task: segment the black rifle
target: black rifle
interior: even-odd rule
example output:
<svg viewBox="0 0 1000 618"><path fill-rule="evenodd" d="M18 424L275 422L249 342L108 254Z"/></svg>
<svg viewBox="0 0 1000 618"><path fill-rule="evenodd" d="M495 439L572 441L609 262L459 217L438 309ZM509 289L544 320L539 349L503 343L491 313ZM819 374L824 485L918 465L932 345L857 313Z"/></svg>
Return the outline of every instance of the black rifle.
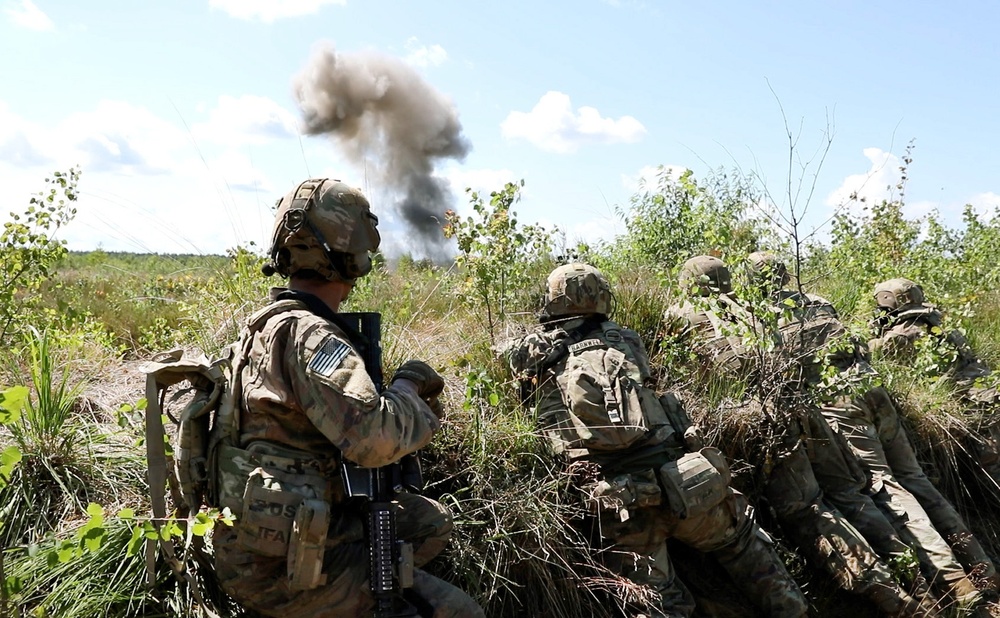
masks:
<svg viewBox="0 0 1000 618"><path fill-rule="evenodd" d="M344 460L342 466L342 476L347 496L364 497L368 502L367 533L370 551L370 587L375 600L374 617L379 618L415 617L422 615L415 606L403 597L403 590L413 586L413 553L411 545L397 539L395 509L393 501L395 493L404 487L418 490L422 487L419 460L414 453L396 463L378 468L365 468ZM361 335L361 342L353 341L378 392L382 392L384 385L381 361L380 330L381 314L373 312L336 314Z"/></svg>

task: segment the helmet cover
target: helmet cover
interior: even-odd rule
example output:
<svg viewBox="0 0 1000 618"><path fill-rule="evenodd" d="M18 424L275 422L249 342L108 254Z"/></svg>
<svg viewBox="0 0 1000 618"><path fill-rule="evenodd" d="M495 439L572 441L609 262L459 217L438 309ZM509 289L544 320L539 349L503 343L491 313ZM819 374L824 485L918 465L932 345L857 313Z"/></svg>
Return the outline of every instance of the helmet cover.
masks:
<svg viewBox="0 0 1000 618"><path fill-rule="evenodd" d="M542 314L547 317L599 314L608 315L612 307L612 296L609 282L599 270L592 266L581 263L573 263L557 267L547 278L547 290Z"/></svg>
<svg viewBox="0 0 1000 618"><path fill-rule="evenodd" d="M377 229L378 219L371 212L369 202L360 191L338 180L326 179L310 179L300 184L278 202L270 250L272 271L287 277L304 270L314 271L327 280L352 283L372 269L371 253L378 249L381 238Z"/></svg>
<svg viewBox="0 0 1000 618"><path fill-rule="evenodd" d="M732 285L730 271L723 261L717 257L706 255L689 258L682 266L679 276L679 281L681 288L705 297L721 293L732 293Z"/></svg>
<svg viewBox="0 0 1000 618"><path fill-rule="evenodd" d="M874 295L877 305L881 308L892 310L902 309L914 305L923 305L925 298L921 287L913 281L903 278L895 278L877 284L874 289Z"/></svg>
<svg viewBox="0 0 1000 618"><path fill-rule="evenodd" d="M764 292L769 294L781 290L791 280L786 264L776 254L766 251L759 251L750 254L747 259L749 267L750 279L751 284L756 286Z"/></svg>

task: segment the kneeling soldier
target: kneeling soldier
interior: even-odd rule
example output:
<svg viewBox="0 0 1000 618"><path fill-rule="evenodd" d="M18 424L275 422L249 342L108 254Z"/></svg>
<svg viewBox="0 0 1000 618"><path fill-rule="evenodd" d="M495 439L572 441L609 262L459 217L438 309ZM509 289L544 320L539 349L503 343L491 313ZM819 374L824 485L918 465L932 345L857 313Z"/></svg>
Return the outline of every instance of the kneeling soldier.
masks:
<svg viewBox="0 0 1000 618"><path fill-rule="evenodd" d="M690 616L694 609L691 594L675 575L666 549L668 537L713 555L763 614L778 617L806 616L807 602L757 525L745 497L730 487L727 461L716 448L703 448L678 400L670 394L658 398L654 392L647 354L637 334L608 319L613 299L608 281L597 269L580 263L558 267L549 277L541 331L527 335L506 348L511 368L522 384L525 404L537 410L539 427L557 452L564 454L568 462L589 462L597 466L600 478L582 487L599 519L601 537L606 544L605 563L618 573L657 592L656 616Z"/></svg>

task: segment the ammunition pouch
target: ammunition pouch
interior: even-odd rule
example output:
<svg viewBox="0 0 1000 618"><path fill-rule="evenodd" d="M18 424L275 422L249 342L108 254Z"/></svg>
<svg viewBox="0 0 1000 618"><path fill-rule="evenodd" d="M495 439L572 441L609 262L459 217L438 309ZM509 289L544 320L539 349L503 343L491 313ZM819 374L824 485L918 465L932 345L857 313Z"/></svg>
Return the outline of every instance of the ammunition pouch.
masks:
<svg viewBox="0 0 1000 618"><path fill-rule="evenodd" d="M237 541L246 549L261 556L284 557L288 555L293 526L299 516L299 511L304 502L308 501L307 508L316 512L315 502L323 503L326 508L326 521L329 526L329 508L323 500L322 486L310 485L307 480L278 472L257 468L250 475L246 484L242 508L238 514ZM315 525L311 516L302 515L309 519L310 529ZM327 531L323 529L324 542Z"/></svg>
<svg viewBox="0 0 1000 618"><path fill-rule="evenodd" d="M319 459L307 453L268 442L256 442L243 449L224 444L218 446L216 486L219 506L228 508L237 515L236 529L238 542L244 549L262 556L286 558L290 589L299 591L312 589L325 583L326 577L322 572L323 560L331 525L331 505L342 501L342 492L336 478L336 461Z"/></svg>
<svg viewBox="0 0 1000 618"><path fill-rule="evenodd" d="M304 499L296 511L292 526L287 556L287 568L289 579L289 586L292 591L310 590L325 584L327 577L322 572L323 560L330 523L330 508L328 504L319 500Z"/></svg>
<svg viewBox="0 0 1000 618"><path fill-rule="evenodd" d="M303 482L321 491L323 499L332 505L342 500L339 484L331 481L339 474L339 463L336 458L320 459L308 453L269 442L254 442L244 449L222 443L217 447L215 455L214 503L220 508L228 508L237 515L243 508L245 490L249 477L258 467L273 473L279 473L292 478L300 478Z"/></svg>
<svg viewBox="0 0 1000 618"><path fill-rule="evenodd" d="M722 453L715 447L706 447L696 452L687 454L660 467L657 473L667 501L672 511L682 519L699 516L724 500L728 494L731 477L729 468Z"/></svg>
<svg viewBox="0 0 1000 618"><path fill-rule="evenodd" d="M653 470L649 469L641 471L618 475L606 480L602 480L593 485L589 493L588 500L591 511L597 513L610 511L618 513L623 522L628 518L628 512L630 508L637 508L661 505L663 497L660 485Z"/></svg>

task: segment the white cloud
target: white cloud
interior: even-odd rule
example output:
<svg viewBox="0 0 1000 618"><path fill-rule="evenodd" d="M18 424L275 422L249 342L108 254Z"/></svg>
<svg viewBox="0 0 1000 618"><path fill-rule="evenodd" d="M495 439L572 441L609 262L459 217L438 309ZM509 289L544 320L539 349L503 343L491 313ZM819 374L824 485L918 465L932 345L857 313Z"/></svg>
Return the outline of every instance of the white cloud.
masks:
<svg viewBox="0 0 1000 618"><path fill-rule="evenodd" d="M238 19L251 20L258 20L265 23L270 23L278 19L297 17L315 13L319 11L323 6L332 4L345 5L347 0L209 0L210 8L221 10Z"/></svg>
<svg viewBox="0 0 1000 618"><path fill-rule="evenodd" d="M669 165L651 166L643 166L637 173L631 175L625 174L621 174L621 180L624 187L633 193L651 191L655 191L660 181L661 177L676 180L689 168L676 165Z"/></svg>
<svg viewBox="0 0 1000 618"><path fill-rule="evenodd" d="M299 134L296 116L269 98L251 95L245 95L238 97L224 95L219 97L217 104L209 113L209 121L193 125L192 131L196 138L232 145L241 144L259 144L275 139L293 137Z"/></svg>
<svg viewBox="0 0 1000 618"><path fill-rule="evenodd" d="M17 3L12 1L4 8L4 12L12 23L19 27L35 31L53 31L56 27L50 18L30 0L21 0Z"/></svg>
<svg viewBox="0 0 1000 618"><path fill-rule="evenodd" d="M571 248L580 242L596 245L613 241L615 237L626 232L622 223L619 219L606 216L572 224L567 228L566 238Z"/></svg>
<svg viewBox="0 0 1000 618"><path fill-rule="evenodd" d="M582 144L597 143L632 143L640 140L646 133L645 127L633 116L623 116L617 119L602 117L596 108L584 106L574 111L569 96L558 91L548 91L530 112L511 111L500 127L505 138L526 140L545 151L560 153L574 153Z"/></svg>
<svg viewBox="0 0 1000 618"><path fill-rule="evenodd" d="M1000 208L1000 194L991 191L974 195L967 201L973 208L976 213L980 215L991 215Z"/></svg>
<svg viewBox="0 0 1000 618"><path fill-rule="evenodd" d="M146 109L124 101L102 100L94 110L74 113L59 123L46 142L53 150L53 159L64 164L81 164L86 170L94 172L111 171L137 175L167 173L176 167L177 151L189 147L190 142L184 131Z"/></svg>
<svg viewBox="0 0 1000 618"><path fill-rule="evenodd" d="M901 179L900 168L900 159L895 155L875 147L871 147L863 149L863 154L871 163L869 170L865 173L851 175L845 178L840 187L834 190L826 199L826 205L836 207L857 202L863 202L869 204L874 204L891 198L899 192L896 188Z"/></svg>
<svg viewBox="0 0 1000 618"><path fill-rule="evenodd" d="M211 177L217 178L230 190L251 192L269 195L274 191L271 183L248 155L242 152L230 150L206 162Z"/></svg>
<svg viewBox="0 0 1000 618"><path fill-rule="evenodd" d="M11 210L20 210L31 194L45 188L42 179L54 170L77 164L83 171L76 217L60 235L75 249L92 249L99 244L110 250L185 252L218 252L248 240L265 241L270 225L270 206L274 199L272 183L263 175L247 148L240 150L208 145L203 148L192 145L190 134L177 123L170 123L146 109L126 102L105 100L90 110L75 113L51 125L34 123L15 114L0 100L0 200Z"/></svg>
<svg viewBox="0 0 1000 618"><path fill-rule="evenodd" d="M516 182L518 179L514 172L508 169L479 169L477 170L454 170L445 175L453 191L457 195L464 196L466 188L470 188L474 191L487 195L493 191L500 191L507 182Z"/></svg>
<svg viewBox="0 0 1000 618"><path fill-rule="evenodd" d="M412 37L406 41L405 47L407 54L404 60L409 64L420 67L438 66L445 62L448 58L447 52L440 44L434 44L429 46L421 44L416 37Z"/></svg>

